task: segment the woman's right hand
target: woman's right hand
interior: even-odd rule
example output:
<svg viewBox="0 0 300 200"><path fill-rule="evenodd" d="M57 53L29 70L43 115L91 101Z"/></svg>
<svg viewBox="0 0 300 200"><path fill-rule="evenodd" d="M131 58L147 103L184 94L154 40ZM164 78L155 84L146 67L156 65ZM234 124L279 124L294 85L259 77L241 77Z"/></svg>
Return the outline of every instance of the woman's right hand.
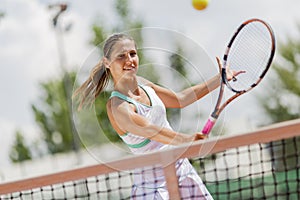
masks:
<svg viewBox="0 0 300 200"><path fill-rule="evenodd" d="M200 133L196 133L195 135L194 133L194 140L192 141L196 141L206 139L208 138L208 136L204 134Z"/></svg>

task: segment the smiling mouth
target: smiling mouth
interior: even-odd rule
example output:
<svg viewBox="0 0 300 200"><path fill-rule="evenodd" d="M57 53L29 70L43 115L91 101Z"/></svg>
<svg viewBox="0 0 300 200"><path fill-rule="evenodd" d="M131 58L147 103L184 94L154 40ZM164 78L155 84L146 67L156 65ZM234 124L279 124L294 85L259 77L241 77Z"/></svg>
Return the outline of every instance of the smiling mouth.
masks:
<svg viewBox="0 0 300 200"><path fill-rule="evenodd" d="M137 68L134 66L126 66L128 67L124 67L123 70L128 71L135 70Z"/></svg>

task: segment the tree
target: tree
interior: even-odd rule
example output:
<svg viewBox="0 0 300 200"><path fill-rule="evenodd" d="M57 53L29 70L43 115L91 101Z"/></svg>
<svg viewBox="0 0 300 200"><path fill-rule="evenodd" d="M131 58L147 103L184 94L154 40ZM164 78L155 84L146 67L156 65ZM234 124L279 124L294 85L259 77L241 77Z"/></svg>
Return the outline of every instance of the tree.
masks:
<svg viewBox="0 0 300 200"><path fill-rule="evenodd" d="M0 22L3 17L4 19L5 13L4 12L0 11Z"/></svg>
<svg viewBox="0 0 300 200"><path fill-rule="evenodd" d="M270 83L272 83L271 87L268 91L268 96L260 99L261 105L270 123L274 123L300 118L300 62L299 58L300 54L300 41L293 38L288 38L287 42L279 44L278 53L278 60L272 67L274 74ZM274 142L269 144L270 148L270 153L272 157L278 159L274 159L273 165L276 170L294 169L297 165L300 156L293 156L295 155L299 155L299 149L294 145L286 145L289 144L297 144L292 140L300 140L300 137L289 139L282 141Z"/></svg>
<svg viewBox="0 0 300 200"><path fill-rule="evenodd" d="M175 77L174 79L178 80L176 84L176 85L180 87L180 90L186 87L186 83L178 81L181 80L182 80L182 78L177 76L187 77L187 71L186 71L184 62L183 57L183 51L179 43L177 46L174 53L172 53L169 57L170 66L174 71L172 71L172 76ZM177 119L180 114L180 109L167 109L167 115L169 120L170 118L170 123L174 125L178 124L178 119ZM175 70L176 73L174 73Z"/></svg>
<svg viewBox="0 0 300 200"><path fill-rule="evenodd" d="M16 163L32 159L31 153L29 148L26 144L25 140L21 132L20 131L16 131L15 134L15 140L13 145L11 148L10 152L9 157L12 162Z"/></svg>
<svg viewBox="0 0 300 200"><path fill-rule="evenodd" d="M64 77L63 79L54 79L40 83L42 93L37 104L32 104L32 110L34 114L36 122L42 130L43 138L47 146L48 151L52 154L74 150L74 137L72 127L71 116L70 112L72 112L69 108L67 100L67 97ZM70 73L68 77L71 77L71 83L74 84L75 80L75 73Z"/></svg>
<svg viewBox="0 0 300 200"><path fill-rule="evenodd" d="M300 116L300 104L299 106L300 98L300 60L298 59L300 55L300 41L295 42L295 40L290 38L286 44L281 44L278 51L280 60L281 59L281 63L276 63L272 66L275 76L272 81L273 84L267 99L268 101L261 100L261 104L263 109L270 120L272 124L273 123L294 119L299 118Z"/></svg>

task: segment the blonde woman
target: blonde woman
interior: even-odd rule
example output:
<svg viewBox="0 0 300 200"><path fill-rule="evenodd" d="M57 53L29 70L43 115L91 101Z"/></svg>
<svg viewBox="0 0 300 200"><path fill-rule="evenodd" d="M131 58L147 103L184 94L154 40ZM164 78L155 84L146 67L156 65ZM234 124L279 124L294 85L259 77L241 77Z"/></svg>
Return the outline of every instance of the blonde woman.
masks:
<svg viewBox="0 0 300 200"><path fill-rule="evenodd" d="M200 140L206 137L200 133L186 134L177 132L172 129L166 117L166 108L183 108L191 104L207 94L216 88L220 85L220 76L216 75L204 83L190 87L178 93L157 85L141 77L137 76L137 72L139 67L139 59L135 42L132 38L124 34L114 34L106 40L103 49L103 57L97 66L96 65L92 71L89 78L75 91L74 95L78 97L80 102L79 108L86 104L91 104L99 94L105 87L110 79L112 79L114 89L107 103L107 108L108 116L113 127L134 154L141 154L153 151L157 151L167 147ZM169 199L162 168L159 166L152 167L135 170L134 177L134 184L131 197L133 199ZM176 162L176 167L179 184L180 192L182 199L213 199L194 169L187 159L181 159ZM231 72L235 76L241 72Z"/></svg>

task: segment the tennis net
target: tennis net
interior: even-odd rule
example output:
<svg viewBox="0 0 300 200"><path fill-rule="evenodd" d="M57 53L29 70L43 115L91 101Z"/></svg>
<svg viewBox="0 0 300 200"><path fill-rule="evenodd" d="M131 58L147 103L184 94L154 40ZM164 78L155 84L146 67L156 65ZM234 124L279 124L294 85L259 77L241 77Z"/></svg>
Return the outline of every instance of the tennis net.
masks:
<svg viewBox="0 0 300 200"><path fill-rule="evenodd" d="M298 119L273 125L247 133L231 136L225 136L218 138L212 138L189 145L182 146L167 150L143 155L134 156L106 163L33 178L0 184L0 199L123 199L128 199L132 197L131 192L134 187L133 180L134 175L146 169L153 172L153 176L159 176L163 174L155 174L157 168L162 168L167 183L170 199L190 199L191 197L180 197L180 187L176 176L175 161L181 158L188 158L193 165L214 199L300 199L300 119Z"/></svg>

